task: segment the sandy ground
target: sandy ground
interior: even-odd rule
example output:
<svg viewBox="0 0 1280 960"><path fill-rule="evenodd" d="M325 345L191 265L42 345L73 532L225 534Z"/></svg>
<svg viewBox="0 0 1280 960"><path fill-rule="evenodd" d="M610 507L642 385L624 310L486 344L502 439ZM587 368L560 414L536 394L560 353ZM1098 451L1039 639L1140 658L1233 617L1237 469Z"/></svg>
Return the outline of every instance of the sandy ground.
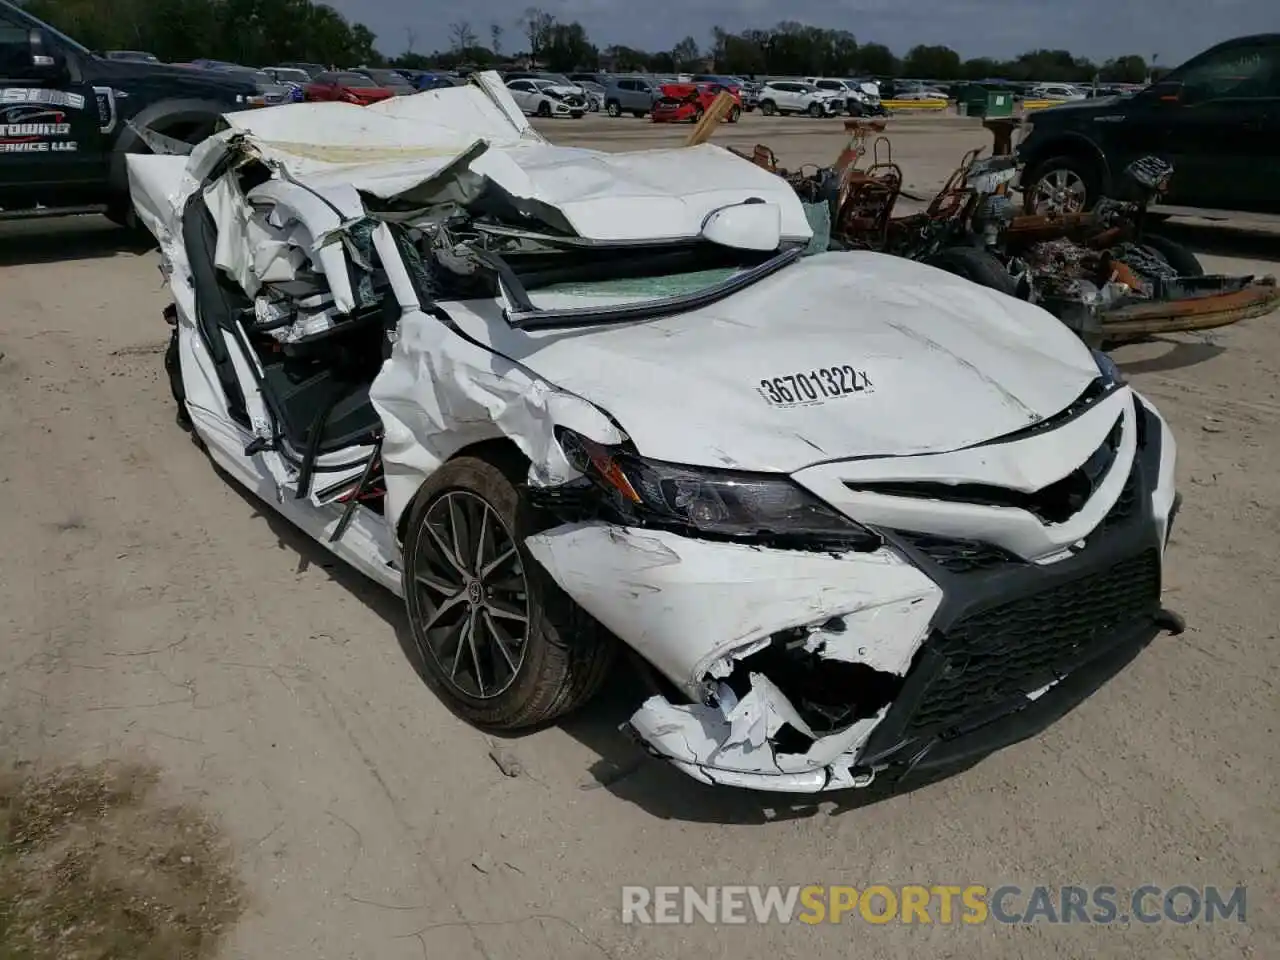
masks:
<svg viewBox="0 0 1280 960"><path fill-rule="evenodd" d="M0 237L0 471L0 743L6 758L46 762L142 757L161 766L170 792L212 810L236 845L253 904L225 947L227 958L400 958L847 957L854 937L861 957L1259 957L1274 955L1280 850L1277 726L1280 486L1280 317L1251 321L1209 336L1121 349L1116 358L1171 420L1180 445L1179 478L1186 499L1168 557L1167 600L1190 624L1183 637L1161 639L1104 690L1039 738L993 756L962 775L895 798L848 794L814 802L706 788L643 756L615 730L638 695L621 673L595 705L561 725L497 744L520 760L522 775L508 779L489 756L494 742L452 717L408 667L400 606L225 481L176 426L161 369L164 297L155 254L126 251L113 227L91 220L4 225ZM1247 885L1248 925L884 927L622 927L619 885L772 883ZM906 121L895 137L896 157L919 190L937 186L965 147L988 142L972 121ZM837 123L748 118L722 142L770 142L787 163L829 161L841 144ZM1280 237L1177 225L1216 270L1276 270ZM550 126L553 138L625 149L678 140L687 132L599 118Z"/></svg>

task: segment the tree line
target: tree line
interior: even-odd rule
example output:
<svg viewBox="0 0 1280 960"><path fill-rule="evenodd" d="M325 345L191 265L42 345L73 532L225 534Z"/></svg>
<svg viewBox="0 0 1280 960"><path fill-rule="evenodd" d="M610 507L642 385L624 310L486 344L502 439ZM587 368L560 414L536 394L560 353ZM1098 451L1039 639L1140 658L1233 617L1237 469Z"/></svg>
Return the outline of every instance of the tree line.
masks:
<svg viewBox="0 0 1280 960"><path fill-rule="evenodd" d="M451 48L425 56L409 52L415 66L452 68L463 65L485 67L515 56L528 56L556 71L598 69L603 63L618 71L712 70L729 75L799 75L911 77L950 81L1001 78L1014 81L1111 82L1144 82L1152 70L1142 55L1128 55L1097 63L1064 50L1036 49L1009 61L985 57L964 59L954 50L944 45L917 45L900 57L882 43L860 43L852 32L783 21L768 29L750 29L735 33L718 26L712 29L708 46L703 47L692 35L684 38L667 51L646 51L618 44L597 48L578 22L563 23L539 8L528 8L515 24L518 48L510 53L502 47L503 25L494 23L487 28L490 43L484 44L468 20L450 24Z"/></svg>
<svg viewBox="0 0 1280 960"><path fill-rule="evenodd" d="M579 22L562 22L541 8L531 7L513 22L482 25L460 20L449 26L450 48L427 54L416 51L416 32L407 29L402 53L387 58L375 46L375 36L365 25L349 22L329 6L307 0L53 0L27 0L26 9L93 49L143 49L170 63L204 57L258 66L287 61L311 61L343 67L364 64L420 68L487 67L527 57L555 71L608 69L656 72L712 70L731 75L801 75L914 77L942 81L991 79L1086 82L1097 78L1106 82L1143 82L1151 70L1142 56L1131 55L1097 63L1064 50L1038 49L1008 61L982 57L965 59L946 45L917 45L900 57L882 43L860 43L852 32L783 21L770 28L733 32L715 26L705 46L689 35L666 51L646 51L623 45L596 46Z"/></svg>
<svg viewBox="0 0 1280 960"><path fill-rule="evenodd" d="M254 66L267 66L285 61L315 62L342 67L379 63L382 59L375 48L375 34L363 25L350 23L330 6L305 0L69 0L28 0L23 8L93 50L130 49L151 52L164 62L185 62L199 58L223 60Z"/></svg>

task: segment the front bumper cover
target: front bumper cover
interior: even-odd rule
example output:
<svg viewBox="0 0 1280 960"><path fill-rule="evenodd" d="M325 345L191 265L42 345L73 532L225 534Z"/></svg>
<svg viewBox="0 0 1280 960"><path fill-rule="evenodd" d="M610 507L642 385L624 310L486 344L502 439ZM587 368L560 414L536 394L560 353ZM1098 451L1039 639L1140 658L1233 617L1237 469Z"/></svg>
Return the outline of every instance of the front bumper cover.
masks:
<svg viewBox="0 0 1280 960"><path fill-rule="evenodd" d="M595 597L609 580L636 597L631 608L603 609L581 591L581 571L566 569L573 544L530 543L535 555L580 603L686 690L689 704L653 696L630 718L629 729L649 750L702 782L795 793L865 786L878 777L894 780L962 763L1037 734L1105 684L1163 630L1180 631L1180 622L1160 606L1162 554L1175 509L1172 438L1159 416L1138 401L1138 448L1123 492L1078 550L1051 563L1028 563L997 551L958 565L918 539L884 531L892 550L840 557L694 541L631 539L637 531L617 532L609 539L636 556L608 570L577 550L577 563L596 572ZM810 702L759 659L791 627L800 627L790 646L817 654L863 708L833 728L817 726ZM683 676L672 648L696 646L702 636L722 627L730 642L715 644ZM870 678L893 693L877 700L861 685Z"/></svg>

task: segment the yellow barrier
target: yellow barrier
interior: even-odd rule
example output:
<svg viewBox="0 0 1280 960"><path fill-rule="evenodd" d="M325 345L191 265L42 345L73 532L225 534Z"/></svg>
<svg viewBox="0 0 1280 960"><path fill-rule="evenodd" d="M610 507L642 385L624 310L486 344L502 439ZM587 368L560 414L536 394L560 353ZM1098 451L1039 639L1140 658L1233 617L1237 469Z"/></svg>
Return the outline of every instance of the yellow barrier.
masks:
<svg viewBox="0 0 1280 960"><path fill-rule="evenodd" d="M881 101L884 107L891 110L942 110L948 107L950 101L941 99L927 100L901 100L887 99Z"/></svg>

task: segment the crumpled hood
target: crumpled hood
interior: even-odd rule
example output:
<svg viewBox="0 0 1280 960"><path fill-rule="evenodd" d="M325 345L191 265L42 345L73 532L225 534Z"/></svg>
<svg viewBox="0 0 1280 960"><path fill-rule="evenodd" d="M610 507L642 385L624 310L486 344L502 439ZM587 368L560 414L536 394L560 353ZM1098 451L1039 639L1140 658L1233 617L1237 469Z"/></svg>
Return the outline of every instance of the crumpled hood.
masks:
<svg viewBox="0 0 1280 960"><path fill-rule="evenodd" d="M788 473L817 462L856 457L932 453L963 448L1004 435L1059 412L1079 396L1099 373L1089 351L1048 312L935 269L894 257L868 253L829 253L805 259L719 303L679 316L630 325L528 333L511 329L502 317L446 307L465 331L561 388L583 397L612 415L643 455L671 462ZM788 376L807 375L817 399L802 405L776 406L768 398L809 394Z"/></svg>

